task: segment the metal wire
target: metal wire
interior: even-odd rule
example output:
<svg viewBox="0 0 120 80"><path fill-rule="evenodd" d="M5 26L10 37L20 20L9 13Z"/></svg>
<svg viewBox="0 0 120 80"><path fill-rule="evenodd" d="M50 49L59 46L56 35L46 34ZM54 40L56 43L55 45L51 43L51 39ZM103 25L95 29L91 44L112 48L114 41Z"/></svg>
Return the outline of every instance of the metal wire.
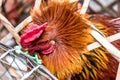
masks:
<svg viewBox="0 0 120 80"><path fill-rule="evenodd" d="M42 80L41 78L41 76L45 78L43 80L45 79L52 80L57 80L57 78L52 75L42 64L38 64L37 62L23 54L15 54L15 49L12 48L5 45L1 43L0 44L0 80L25 80L29 79L30 80Z"/></svg>

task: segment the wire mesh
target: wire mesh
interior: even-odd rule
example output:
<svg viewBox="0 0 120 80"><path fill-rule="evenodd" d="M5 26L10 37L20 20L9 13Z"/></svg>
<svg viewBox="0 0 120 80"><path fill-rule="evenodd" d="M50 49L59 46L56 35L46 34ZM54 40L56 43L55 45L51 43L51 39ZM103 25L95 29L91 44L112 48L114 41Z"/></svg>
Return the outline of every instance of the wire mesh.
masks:
<svg viewBox="0 0 120 80"><path fill-rule="evenodd" d="M0 56L0 64L2 68L3 66L3 70L1 67L0 77L2 80L9 79L11 80L23 78L21 77L23 76L28 72L27 69L28 67L29 71L33 68L31 67L35 67L31 65L31 66L26 65L30 63L29 59L28 58L26 62L25 59L27 57L22 56L22 59L19 54L17 57L14 53L14 49L10 48L5 48L7 49L3 48L3 45L2 48L0 44L0 48L2 53ZM34 76L33 75L31 78L31 80L35 77ZM32 74L34 75L36 73Z"/></svg>
<svg viewBox="0 0 120 80"><path fill-rule="evenodd" d="M27 79L32 80L45 80L49 79L49 80L53 79L55 80L55 79L43 65L39 64L30 58L23 54L15 54L15 49L7 46L1 43L0 44L0 80L29 80Z"/></svg>

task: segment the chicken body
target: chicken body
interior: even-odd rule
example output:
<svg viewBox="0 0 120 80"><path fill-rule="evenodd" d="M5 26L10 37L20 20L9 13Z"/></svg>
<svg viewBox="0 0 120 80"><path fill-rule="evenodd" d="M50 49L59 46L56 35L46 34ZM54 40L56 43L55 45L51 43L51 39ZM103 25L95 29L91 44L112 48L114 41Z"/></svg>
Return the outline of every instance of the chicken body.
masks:
<svg viewBox="0 0 120 80"><path fill-rule="evenodd" d="M47 3L42 3L40 10L34 10L34 8L31 12L32 19L34 24L37 24L39 29L36 29L36 32L40 33L35 36L34 35L32 36L36 39L30 38L28 42L26 38L23 37L28 35L30 31L26 31L21 38L21 45L28 50L31 54L31 55L35 52L37 52L42 60L43 60L43 64L49 69L52 74L56 76L59 80L71 79L72 80L115 80L118 64L118 62L102 47L97 48L91 51L87 51L87 45L91 44L91 43L95 42L95 40L89 33L90 30L92 30L91 28L81 16L77 11L77 2L71 3L67 0L63 0L61 3L59 0L51 0L46 4ZM110 19L107 20L104 16L99 16L103 19L100 19L96 16L93 15L93 18L88 18L88 20L92 22L105 36L109 36L118 32L119 28L117 27L112 23L107 24ZM117 41L113 43L116 47L120 48L119 41ZM104 19L104 22L101 20ZM44 25L45 26L40 26L40 25ZM106 21L107 23L103 23Z"/></svg>

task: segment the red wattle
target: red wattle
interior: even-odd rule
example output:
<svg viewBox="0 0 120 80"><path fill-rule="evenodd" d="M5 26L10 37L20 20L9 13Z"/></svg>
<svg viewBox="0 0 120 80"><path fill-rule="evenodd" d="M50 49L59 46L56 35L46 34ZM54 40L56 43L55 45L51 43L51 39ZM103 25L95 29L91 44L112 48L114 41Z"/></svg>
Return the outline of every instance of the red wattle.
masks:
<svg viewBox="0 0 120 80"><path fill-rule="evenodd" d="M53 52L55 48L55 47L56 46L52 45L47 49L42 51L41 53L44 54L49 54Z"/></svg>

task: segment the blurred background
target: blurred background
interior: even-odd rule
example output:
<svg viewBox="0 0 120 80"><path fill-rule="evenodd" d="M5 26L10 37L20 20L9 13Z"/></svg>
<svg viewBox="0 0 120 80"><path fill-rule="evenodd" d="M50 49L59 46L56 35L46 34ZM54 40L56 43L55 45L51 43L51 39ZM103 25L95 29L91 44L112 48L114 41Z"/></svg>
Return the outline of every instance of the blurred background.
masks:
<svg viewBox="0 0 120 80"><path fill-rule="evenodd" d="M90 13L98 13L103 14L114 17L120 17L120 0L91 0L89 7Z"/></svg>

